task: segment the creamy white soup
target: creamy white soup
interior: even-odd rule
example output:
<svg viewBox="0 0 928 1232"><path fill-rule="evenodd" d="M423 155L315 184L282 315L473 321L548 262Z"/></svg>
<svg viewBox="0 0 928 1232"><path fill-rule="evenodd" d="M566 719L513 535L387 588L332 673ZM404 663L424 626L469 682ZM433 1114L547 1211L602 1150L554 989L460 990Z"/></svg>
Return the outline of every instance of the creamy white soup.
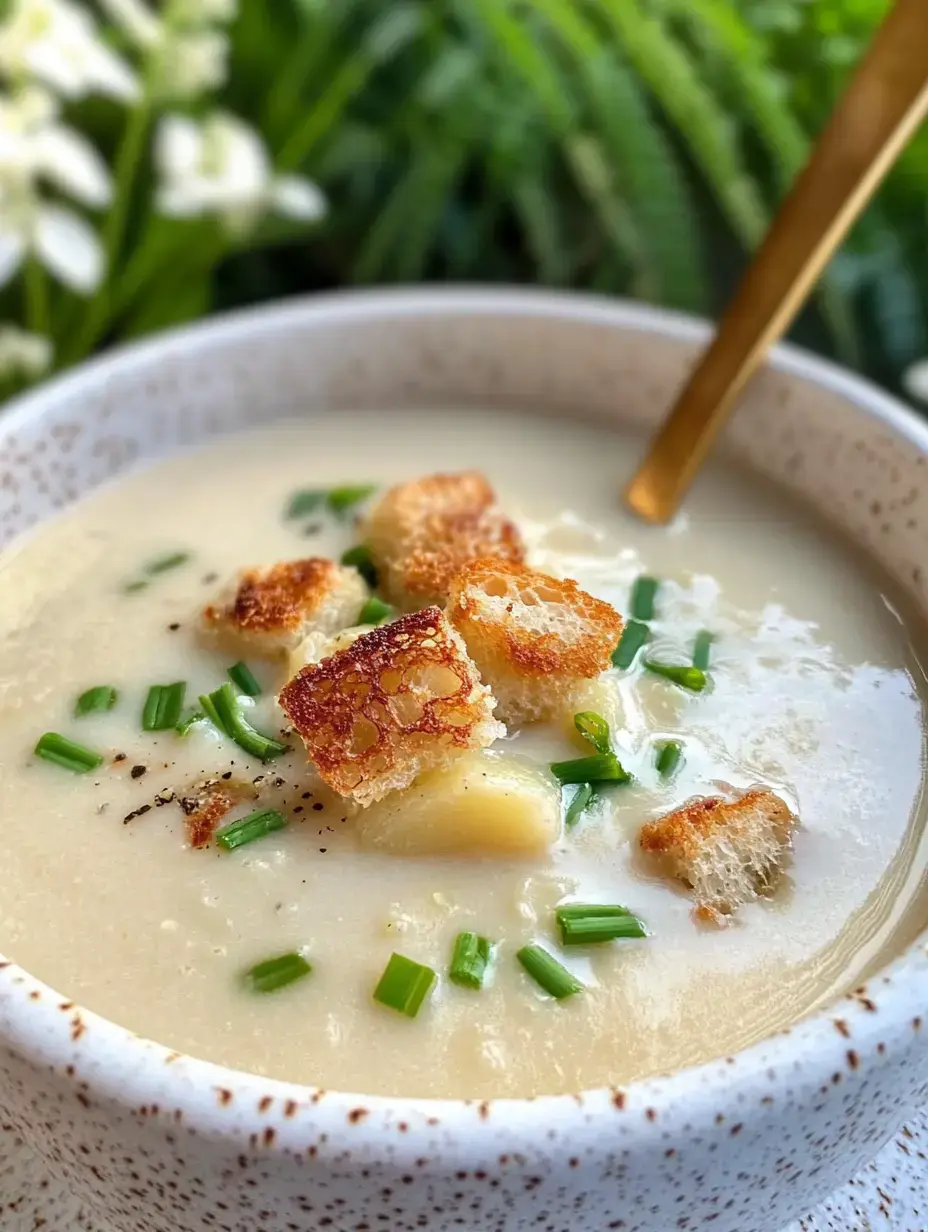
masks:
<svg viewBox="0 0 928 1232"><path fill-rule="evenodd" d="M457 1097L519 1096L616 1084L730 1052L788 1024L857 982L912 929L923 869L924 679L918 662L925 635L893 588L846 544L778 492L723 465L708 468L671 529L648 529L622 512L618 495L643 443L597 425L474 410L460 414L344 414L223 440L120 480L13 545L0 560L0 950L71 998L141 1034L202 1058L274 1077L358 1092ZM286 661L244 656L263 693L240 703L254 727L290 745L286 754L264 764L203 720L186 732L141 730L150 685L186 681L185 712L224 681L235 656L202 638L201 611L243 566L341 554L358 541L353 519L320 508L285 517L293 492L359 483L378 485L471 467L484 473L524 537L529 565L579 585L627 617L633 583L644 573L658 580L648 653L660 661L688 664L699 632L712 633L709 688L693 693L642 668L607 669L596 684L596 709L609 719L614 750L633 781L608 788L568 829L558 817L549 847L530 854L403 855L370 842L370 818L322 784L274 700L290 674ZM778 883L717 927L694 918L692 896L642 858L637 837L643 823L720 789L772 788L799 819ZM181 801L202 781L258 783L223 825L255 810L278 809L288 825L236 850L193 848ZM553 912L565 900L624 905L645 923L648 936L586 946L561 946ZM585 755L566 720L522 725L481 756L512 757L550 778L549 763ZM377 1003L372 994L394 951L435 970L437 979L415 1019ZM493 941L484 987L460 988L446 977L455 937L466 930ZM563 1002L548 996L515 959L518 949L540 943L583 987ZM105 756L101 767L82 775L32 754L42 733L57 732ZM275 993L259 993L242 978L255 964L291 952L304 957L312 972ZM76 698L97 685L117 690L114 707L74 716ZM679 741L683 757L672 776L659 775L656 756L666 740Z"/></svg>

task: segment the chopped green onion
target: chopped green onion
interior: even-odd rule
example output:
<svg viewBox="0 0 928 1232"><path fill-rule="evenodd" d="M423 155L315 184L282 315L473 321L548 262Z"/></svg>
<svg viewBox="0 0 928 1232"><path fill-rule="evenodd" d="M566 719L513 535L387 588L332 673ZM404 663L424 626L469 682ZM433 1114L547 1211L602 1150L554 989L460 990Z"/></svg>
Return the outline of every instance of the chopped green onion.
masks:
<svg viewBox="0 0 928 1232"><path fill-rule="evenodd" d="M246 663L240 661L227 669L227 673L232 681L236 684L242 693L253 698L260 696L262 691L260 685Z"/></svg>
<svg viewBox="0 0 928 1232"><path fill-rule="evenodd" d="M451 981L459 985L474 989L481 989L484 983L491 954L492 942L471 932L461 932L455 940L449 974Z"/></svg>
<svg viewBox="0 0 928 1232"><path fill-rule="evenodd" d="M130 594L137 593L147 588L149 584L146 580L137 579L123 585L122 589L124 594Z"/></svg>
<svg viewBox="0 0 928 1232"><path fill-rule="evenodd" d="M150 577L172 570L184 564L191 559L191 553L183 551L163 555L153 560L144 566L143 572Z"/></svg>
<svg viewBox="0 0 928 1232"><path fill-rule="evenodd" d="M281 813L275 810L257 811L218 830L215 837L219 846L229 851L251 843L271 833L286 828L287 822Z"/></svg>
<svg viewBox="0 0 928 1232"><path fill-rule="evenodd" d="M630 620L624 627L618 646L612 655L612 666L625 670L631 666L640 649L646 644L650 637L650 630L646 625L636 620Z"/></svg>
<svg viewBox="0 0 928 1232"><path fill-rule="evenodd" d="M358 618L358 623L362 625L371 624L378 625L390 619L395 613L395 609L376 596L373 596L367 600L362 608Z"/></svg>
<svg viewBox="0 0 928 1232"><path fill-rule="evenodd" d="M142 730L147 731L159 731L175 727L180 720L186 688L186 682L177 682L169 685L154 685L149 689L142 715Z"/></svg>
<svg viewBox="0 0 928 1232"><path fill-rule="evenodd" d="M364 544L354 546L343 553L341 559L343 565L355 567L371 588L377 586L377 573L370 550Z"/></svg>
<svg viewBox="0 0 928 1232"><path fill-rule="evenodd" d="M200 696L200 704L220 731L227 735L247 752L263 761L270 760L288 751L287 746L257 731L245 719L231 684L226 682L211 694Z"/></svg>
<svg viewBox="0 0 928 1232"><path fill-rule="evenodd" d="M195 710L177 723L175 730L178 735L182 737L186 736L194 725L206 721L207 717L206 713L201 710Z"/></svg>
<svg viewBox="0 0 928 1232"><path fill-rule="evenodd" d="M293 520L307 516L317 510L326 500L326 492L322 490L301 490L293 493L290 497L285 510L285 519Z"/></svg>
<svg viewBox="0 0 928 1232"><path fill-rule="evenodd" d="M357 504L369 497L376 489L376 485L346 485L329 490L326 498L328 506L333 513L340 516L344 514Z"/></svg>
<svg viewBox="0 0 928 1232"><path fill-rule="evenodd" d="M199 695L198 701L206 717L221 734L228 736L230 735L218 713L212 699L210 694Z"/></svg>
<svg viewBox="0 0 928 1232"><path fill-rule="evenodd" d="M562 908L557 908L555 913L563 944L567 946L574 945L595 944L620 939L642 938L648 935L644 923L624 907L577 904L570 904Z"/></svg>
<svg viewBox="0 0 928 1232"><path fill-rule="evenodd" d="M711 645L715 639L713 634L708 631L704 630L699 632L695 640L692 659L693 666L704 672L708 670L710 658Z"/></svg>
<svg viewBox="0 0 928 1232"><path fill-rule="evenodd" d="M34 749L35 755L77 773L87 773L99 767L104 760L103 756L57 733L49 732L42 735Z"/></svg>
<svg viewBox="0 0 928 1232"><path fill-rule="evenodd" d="M682 745L676 741L667 741L659 746L656 761L656 767L659 774L665 780L671 778L683 760Z"/></svg>
<svg viewBox="0 0 928 1232"><path fill-rule="evenodd" d="M610 753L552 763L549 768L561 784L588 783L607 781L623 783L629 782L631 777L620 764L615 754Z"/></svg>
<svg viewBox="0 0 928 1232"><path fill-rule="evenodd" d="M260 993L270 993L278 990L310 974L313 968L302 955L294 952L257 964L245 974L245 979L252 991Z"/></svg>
<svg viewBox="0 0 928 1232"><path fill-rule="evenodd" d="M632 915L631 911L624 906L613 904L590 904L569 902L558 906L554 909L559 922L561 918L570 919L579 919L594 916L611 918L616 917L628 917Z"/></svg>
<svg viewBox="0 0 928 1232"><path fill-rule="evenodd" d="M687 689L694 692L700 692L706 687L707 679L705 672L694 666L665 664L651 660L645 660L644 665L647 670Z"/></svg>
<svg viewBox="0 0 928 1232"><path fill-rule="evenodd" d="M646 622L654 619L655 611L655 597L660 583L655 578L647 576L640 576L635 583L631 595L630 608L632 617L636 620Z"/></svg>
<svg viewBox="0 0 928 1232"><path fill-rule="evenodd" d="M423 1002L431 989L436 977L431 968L398 954L393 953L374 991L374 1000L411 1018L415 1018Z"/></svg>
<svg viewBox="0 0 928 1232"><path fill-rule="evenodd" d="M601 754L606 755L611 752L611 741L609 725L603 717L593 712L581 712L574 715L574 724L580 735L586 740Z"/></svg>
<svg viewBox="0 0 928 1232"><path fill-rule="evenodd" d="M74 712L75 716L80 717L94 712L111 710L116 704L118 697L117 690L111 686L97 686L86 691L77 698Z"/></svg>
<svg viewBox="0 0 928 1232"><path fill-rule="evenodd" d="M565 826L570 829L578 822L580 817L589 805L594 797L594 789L590 783L584 783L579 786L568 807L565 814Z"/></svg>
<svg viewBox="0 0 928 1232"><path fill-rule="evenodd" d="M583 985L564 967L556 959L539 945L528 945L518 951L516 957L530 977L552 996L559 1000L569 997L583 990Z"/></svg>

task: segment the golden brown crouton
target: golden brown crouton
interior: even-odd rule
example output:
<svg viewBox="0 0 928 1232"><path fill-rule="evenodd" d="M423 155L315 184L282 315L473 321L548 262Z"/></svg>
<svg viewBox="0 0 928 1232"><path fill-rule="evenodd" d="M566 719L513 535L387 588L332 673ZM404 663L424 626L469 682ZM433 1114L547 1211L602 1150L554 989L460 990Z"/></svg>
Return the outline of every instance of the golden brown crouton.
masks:
<svg viewBox="0 0 928 1232"><path fill-rule="evenodd" d="M437 474L391 488L371 511L362 534L377 565L381 586L392 602L408 611L433 603L444 605L451 577L467 562L480 556L520 562L525 554L517 527L503 514L493 490L483 475L474 471L457 474Z"/></svg>
<svg viewBox="0 0 928 1232"><path fill-rule="evenodd" d="M639 836L640 848L655 861L662 872L683 882L692 892L699 916L729 915L771 884L783 864L797 820L783 800L769 790L752 790L732 801L711 797L696 800L642 827Z"/></svg>
<svg viewBox="0 0 928 1232"><path fill-rule="evenodd" d="M234 588L218 606L209 605L202 615L208 629L240 644L251 653L270 655L294 649L310 632L331 634L355 622L367 594L365 583L357 571L322 557L276 563L268 568L253 568L241 572Z"/></svg>
<svg viewBox="0 0 928 1232"><path fill-rule="evenodd" d="M493 697L481 681L464 645L438 608L430 607L375 629L319 664L306 666L282 691L278 701L302 739L323 780L341 795L351 796L364 807L394 790L408 786L420 773L444 764L467 749L487 746L506 731L492 716Z"/></svg>
<svg viewBox="0 0 928 1232"><path fill-rule="evenodd" d="M519 564L483 558L466 566L452 581L447 613L452 623L461 634L472 658L497 698L498 714L508 723L546 719L573 705L586 683L608 667L622 629L622 620L612 606L585 593L574 580L559 580Z"/></svg>

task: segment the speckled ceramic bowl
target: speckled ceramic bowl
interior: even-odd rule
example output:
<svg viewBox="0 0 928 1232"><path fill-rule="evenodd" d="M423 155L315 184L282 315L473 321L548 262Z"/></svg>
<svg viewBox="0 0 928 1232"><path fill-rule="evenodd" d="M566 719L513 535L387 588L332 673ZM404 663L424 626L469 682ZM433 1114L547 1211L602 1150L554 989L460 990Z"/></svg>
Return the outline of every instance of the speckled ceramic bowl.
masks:
<svg viewBox="0 0 928 1232"><path fill-rule="evenodd" d="M326 1092L259 1079L169 1052L87 1012L0 958L0 1123L20 1132L99 1216L101 1227L126 1232L283 1232L332 1228L333 1232L461 1228L475 1232L713 1229L717 1232L774 1232L852 1175L928 1096L928 1054L921 1019L928 1016L928 959L924 937L868 985L788 1031L731 1058L627 1087L528 1101L434 1102ZM4 540L130 466L235 428L266 422L298 409L310 416L351 406L509 404L650 426L666 407L707 331L698 323L628 305L544 294L441 290L312 300L207 323L116 354L22 400L0 417L0 540ZM922 576L928 513L928 427L862 381L794 351L783 350L749 392L723 447L815 505L877 556L926 609L928 576Z"/></svg>

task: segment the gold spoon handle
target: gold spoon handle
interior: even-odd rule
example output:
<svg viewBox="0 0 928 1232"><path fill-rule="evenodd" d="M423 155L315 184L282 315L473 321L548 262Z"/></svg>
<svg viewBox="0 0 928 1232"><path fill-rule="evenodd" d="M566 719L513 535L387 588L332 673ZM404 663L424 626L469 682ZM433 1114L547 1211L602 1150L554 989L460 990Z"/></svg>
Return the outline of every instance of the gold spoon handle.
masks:
<svg viewBox="0 0 928 1232"><path fill-rule="evenodd" d="M785 332L829 259L928 110L928 0L897 0L827 125L725 313L715 337L653 441L648 454L626 490L626 500L634 512L649 522L666 523L674 514L738 396L772 344Z"/></svg>

